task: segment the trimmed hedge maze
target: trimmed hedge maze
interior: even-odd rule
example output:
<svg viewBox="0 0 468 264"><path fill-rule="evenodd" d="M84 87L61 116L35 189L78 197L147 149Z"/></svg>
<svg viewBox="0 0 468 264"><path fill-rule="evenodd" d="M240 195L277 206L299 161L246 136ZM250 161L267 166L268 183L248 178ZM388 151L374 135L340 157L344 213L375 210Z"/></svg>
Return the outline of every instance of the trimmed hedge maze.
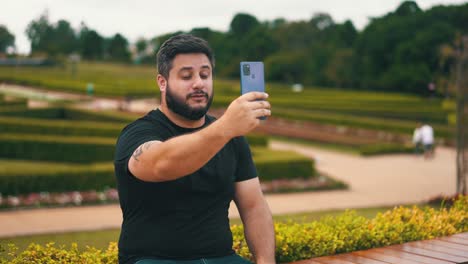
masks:
<svg viewBox="0 0 468 264"><path fill-rule="evenodd" d="M270 95L269 99L275 109L281 108L291 110L318 112L344 115L348 117L369 117L413 121L424 121L433 124L440 124L447 125L450 110L445 107L442 99L434 98L430 99L412 95L393 93L342 90L327 88L305 87L303 91L299 93L292 92L290 87L286 84L268 83L267 91ZM94 83L96 95L142 97L159 97L154 80L155 68L150 66L135 66L101 63L94 63L84 62L77 65L77 71L73 74L69 67L20 68L10 67L4 67L0 73L0 81L43 87L54 90L77 92L85 95L88 82ZM239 89L239 82L235 80L225 80L215 79L216 96L212 106L225 107L240 94ZM325 118L320 122L327 122Z"/></svg>
<svg viewBox="0 0 468 264"><path fill-rule="evenodd" d="M12 108L0 112L0 194L5 195L16 195L34 192L61 192L72 191L101 190L108 187L115 188L114 168L112 163L116 140L121 130L129 122L135 120L139 116L123 115L112 113L99 113L83 110L64 108L52 108L29 110L21 108ZM268 143L265 135L248 135L247 139L252 148L253 155L260 178L267 181L280 178L305 178L312 177L316 174L313 161L298 154L289 152L273 151L266 148Z"/></svg>

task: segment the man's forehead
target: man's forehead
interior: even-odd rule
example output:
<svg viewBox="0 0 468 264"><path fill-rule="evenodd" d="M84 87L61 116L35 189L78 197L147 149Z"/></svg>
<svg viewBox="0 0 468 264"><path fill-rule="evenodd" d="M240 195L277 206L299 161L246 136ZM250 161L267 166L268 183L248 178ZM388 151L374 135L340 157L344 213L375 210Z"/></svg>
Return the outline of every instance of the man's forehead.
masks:
<svg viewBox="0 0 468 264"><path fill-rule="evenodd" d="M173 61L173 68L184 69L206 68L211 69L211 65L210 61L206 55L202 53L189 53L187 54L180 54L176 55Z"/></svg>

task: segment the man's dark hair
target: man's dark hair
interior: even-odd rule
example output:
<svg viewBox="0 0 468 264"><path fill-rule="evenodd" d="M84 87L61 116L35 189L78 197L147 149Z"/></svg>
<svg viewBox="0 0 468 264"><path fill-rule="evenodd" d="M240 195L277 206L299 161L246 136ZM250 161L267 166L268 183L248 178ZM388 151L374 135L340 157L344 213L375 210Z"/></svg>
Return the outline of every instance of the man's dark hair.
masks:
<svg viewBox="0 0 468 264"><path fill-rule="evenodd" d="M172 67L172 62L176 55L180 54L197 53L201 53L205 54L208 58L213 69L215 64L214 58L214 54L207 41L198 37L188 34L181 34L172 37L166 41L161 45L159 50L157 54L157 64L158 72L167 79L168 79L170 71Z"/></svg>

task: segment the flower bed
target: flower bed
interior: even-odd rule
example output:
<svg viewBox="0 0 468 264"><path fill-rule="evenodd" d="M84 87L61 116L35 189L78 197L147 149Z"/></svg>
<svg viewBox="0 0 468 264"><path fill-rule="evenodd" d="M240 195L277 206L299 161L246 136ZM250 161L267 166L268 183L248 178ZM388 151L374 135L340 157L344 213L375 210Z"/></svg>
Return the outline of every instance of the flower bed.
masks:
<svg viewBox="0 0 468 264"><path fill-rule="evenodd" d="M36 193L32 193L25 195L17 195L19 196L10 195L3 197L0 193L0 209L20 209L44 207L78 206L82 205L86 205L108 203L115 203L119 201L119 198L117 190L113 188L109 188L102 191L97 191L93 190L87 191L78 191L55 193L44 192Z"/></svg>

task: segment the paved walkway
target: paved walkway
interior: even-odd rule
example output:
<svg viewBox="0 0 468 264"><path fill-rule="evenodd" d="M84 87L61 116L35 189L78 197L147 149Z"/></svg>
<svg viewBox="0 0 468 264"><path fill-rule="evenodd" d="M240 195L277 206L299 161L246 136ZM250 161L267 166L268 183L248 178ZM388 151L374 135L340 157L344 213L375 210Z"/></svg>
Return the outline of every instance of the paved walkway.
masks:
<svg viewBox="0 0 468 264"><path fill-rule="evenodd" d="M455 150L447 148L438 148L434 160L427 160L409 155L391 155L368 158L325 150L319 148L281 142L273 140L271 148L281 150L292 150L317 159L318 169L350 184L350 190L299 193L293 194L272 194L265 196L274 214L281 214L332 209L338 209L396 205L422 202L440 194L455 194L456 175L455 158ZM106 205L104 206L90 206L71 208L26 210L20 211L0 212L0 237L8 237L31 234L105 229L110 228L119 228L121 223L121 212L118 205ZM230 217L237 218L238 214L233 204L230 211Z"/></svg>

